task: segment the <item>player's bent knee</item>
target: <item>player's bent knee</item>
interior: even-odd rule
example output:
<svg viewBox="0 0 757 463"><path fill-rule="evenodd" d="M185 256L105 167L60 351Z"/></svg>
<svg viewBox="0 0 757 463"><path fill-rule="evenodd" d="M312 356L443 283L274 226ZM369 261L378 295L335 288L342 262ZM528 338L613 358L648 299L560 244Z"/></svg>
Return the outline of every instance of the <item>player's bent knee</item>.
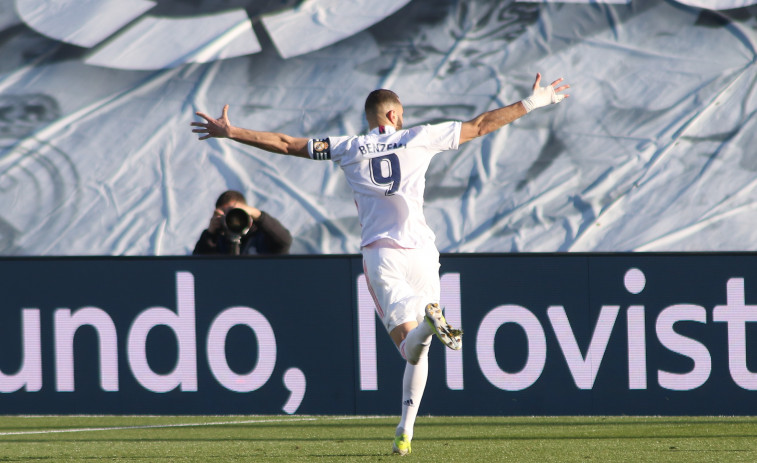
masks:
<svg viewBox="0 0 757 463"><path fill-rule="evenodd" d="M427 357L429 348L428 344L423 344L409 345L403 341L400 352L404 359L409 363L413 365L417 365L420 361Z"/></svg>

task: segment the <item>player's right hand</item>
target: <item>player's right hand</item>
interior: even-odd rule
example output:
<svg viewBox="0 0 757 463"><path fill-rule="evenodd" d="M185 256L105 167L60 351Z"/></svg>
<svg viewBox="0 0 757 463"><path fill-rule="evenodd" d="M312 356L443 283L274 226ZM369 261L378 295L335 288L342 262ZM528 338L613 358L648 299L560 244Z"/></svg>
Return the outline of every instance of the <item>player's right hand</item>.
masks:
<svg viewBox="0 0 757 463"><path fill-rule="evenodd" d="M193 122L189 125L200 128L192 129L192 133L205 134L205 135L199 137L199 140L205 140L212 137L215 138L229 138L229 136L231 125L228 116L229 105L225 104L222 110L222 115L217 119L214 118L202 112L196 112L196 115L204 119L207 122Z"/></svg>

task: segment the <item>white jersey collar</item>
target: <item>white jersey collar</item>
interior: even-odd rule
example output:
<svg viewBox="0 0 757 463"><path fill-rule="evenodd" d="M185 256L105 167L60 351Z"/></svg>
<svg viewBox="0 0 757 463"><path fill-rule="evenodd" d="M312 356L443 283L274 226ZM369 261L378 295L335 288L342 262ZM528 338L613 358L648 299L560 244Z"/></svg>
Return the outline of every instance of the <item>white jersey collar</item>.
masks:
<svg viewBox="0 0 757 463"><path fill-rule="evenodd" d="M384 134L390 134L396 132L396 128L393 126L378 126L370 131L371 134L381 135Z"/></svg>

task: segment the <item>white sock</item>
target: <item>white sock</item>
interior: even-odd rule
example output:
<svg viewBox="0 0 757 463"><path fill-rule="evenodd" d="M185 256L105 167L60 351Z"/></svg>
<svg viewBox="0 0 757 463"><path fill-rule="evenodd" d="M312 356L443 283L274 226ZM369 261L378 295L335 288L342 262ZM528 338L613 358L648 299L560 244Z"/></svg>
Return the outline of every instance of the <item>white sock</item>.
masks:
<svg viewBox="0 0 757 463"><path fill-rule="evenodd" d="M400 352L407 361L412 364L416 364L420 358L426 355L434 333L432 328L424 321L408 333L407 337L400 343Z"/></svg>
<svg viewBox="0 0 757 463"><path fill-rule="evenodd" d="M407 434L410 439L412 439L414 425L427 380L428 374L428 359L427 355L423 355L415 365L407 362L403 378L402 413L400 422L396 430L396 435Z"/></svg>

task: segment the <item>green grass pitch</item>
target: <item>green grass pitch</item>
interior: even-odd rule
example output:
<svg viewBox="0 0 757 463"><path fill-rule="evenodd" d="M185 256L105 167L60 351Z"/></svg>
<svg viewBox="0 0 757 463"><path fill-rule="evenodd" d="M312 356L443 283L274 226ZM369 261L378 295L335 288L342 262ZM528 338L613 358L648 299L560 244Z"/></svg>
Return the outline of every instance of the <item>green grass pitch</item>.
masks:
<svg viewBox="0 0 757 463"><path fill-rule="evenodd" d="M401 457L391 454L391 442L398 417L322 416L296 416L0 416L0 462L208 462L212 463L249 461L298 462L499 462L757 462L757 417L418 417L411 455Z"/></svg>

